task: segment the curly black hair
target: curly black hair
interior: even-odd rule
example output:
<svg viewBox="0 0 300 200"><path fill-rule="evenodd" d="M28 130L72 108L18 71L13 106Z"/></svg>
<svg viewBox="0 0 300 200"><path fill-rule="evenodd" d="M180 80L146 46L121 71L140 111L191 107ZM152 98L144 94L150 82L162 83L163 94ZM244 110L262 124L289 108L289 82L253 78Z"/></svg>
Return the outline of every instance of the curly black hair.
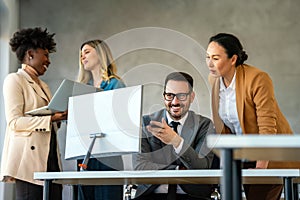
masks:
<svg viewBox="0 0 300 200"><path fill-rule="evenodd" d="M11 38L9 43L13 52L15 52L18 59L21 63L23 61L25 54L27 50L31 49L35 50L39 48L47 50L51 53L56 51L55 47L56 45L53 38L55 34L55 33L51 34L47 32L47 28L43 30L40 26L35 28L30 28L22 29L14 33L12 38Z"/></svg>

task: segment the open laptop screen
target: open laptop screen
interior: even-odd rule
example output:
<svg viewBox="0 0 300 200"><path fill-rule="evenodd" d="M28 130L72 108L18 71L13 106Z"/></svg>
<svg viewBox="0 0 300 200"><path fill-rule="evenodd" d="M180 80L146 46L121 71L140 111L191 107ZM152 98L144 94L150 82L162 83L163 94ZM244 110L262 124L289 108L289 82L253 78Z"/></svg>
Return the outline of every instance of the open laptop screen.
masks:
<svg viewBox="0 0 300 200"><path fill-rule="evenodd" d="M62 112L66 110L67 110L69 97L85 94L92 93L100 91L100 88L98 88L85 84L66 79L64 79L54 94L51 100L47 106L45 106L26 112L25 113L25 114L34 115L50 115L56 112Z"/></svg>

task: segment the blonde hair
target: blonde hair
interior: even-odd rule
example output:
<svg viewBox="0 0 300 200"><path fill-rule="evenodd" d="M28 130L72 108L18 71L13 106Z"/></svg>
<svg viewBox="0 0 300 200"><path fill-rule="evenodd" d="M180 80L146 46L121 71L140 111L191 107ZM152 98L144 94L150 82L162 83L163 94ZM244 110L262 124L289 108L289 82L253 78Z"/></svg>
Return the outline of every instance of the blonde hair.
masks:
<svg viewBox="0 0 300 200"><path fill-rule="evenodd" d="M81 51L84 45L88 45L94 48L96 51L99 57L101 67L100 68L101 73L104 81L108 81L112 78L115 78L120 79L120 77L116 74L117 70L116 65L112 57L112 55L111 51L108 46L104 41L100 40L91 40L86 42L85 42L81 45L79 55L79 67L78 82L87 83L92 79L92 75L90 71L85 70L83 65L81 61Z"/></svg>

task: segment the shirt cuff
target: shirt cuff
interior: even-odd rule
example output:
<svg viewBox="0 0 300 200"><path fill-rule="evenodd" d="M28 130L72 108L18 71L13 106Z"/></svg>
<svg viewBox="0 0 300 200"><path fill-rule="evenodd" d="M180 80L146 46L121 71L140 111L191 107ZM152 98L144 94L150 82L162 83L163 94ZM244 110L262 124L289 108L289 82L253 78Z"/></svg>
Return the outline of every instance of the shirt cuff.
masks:
<svg viewBox="0 0 300 200"><path fill-rule="evenodd" d="M183 145L184 139L182 138L180 143L178 147L176 148L173 146L176 154L179 154L182 149Z"/></svg>

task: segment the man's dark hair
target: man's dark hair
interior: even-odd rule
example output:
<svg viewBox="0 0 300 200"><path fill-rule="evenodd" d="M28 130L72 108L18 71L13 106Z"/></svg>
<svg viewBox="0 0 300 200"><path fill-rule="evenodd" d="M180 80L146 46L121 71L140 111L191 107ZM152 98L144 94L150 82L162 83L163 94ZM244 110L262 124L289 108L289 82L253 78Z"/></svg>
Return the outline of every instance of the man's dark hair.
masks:
<svg viewBox="0 0 300 200"><path fill-rule="evenodd" d="M189 86L189 90L192 91L193 89L193 78L188 74L184 72L175 72L171 73L166 77L164 86L164 90L165 92L166 86L169 80L182 81L187 82Z"/></svg>
<svg viewBox="0 0 300 200"><path fill-rule="evenodd" d="M47 30L47 29L42 30L41 26L35 28L30 28L22 29L14 33L12 38L11 38L9 43L13 52L15 52L18 59L21 63L23 60L26 52L30 49L36 50L40 48L49 51L49 53L55 52L56 50L55 48L56 44L54 41L53 37L56 33L50 34Z"/></svg>

